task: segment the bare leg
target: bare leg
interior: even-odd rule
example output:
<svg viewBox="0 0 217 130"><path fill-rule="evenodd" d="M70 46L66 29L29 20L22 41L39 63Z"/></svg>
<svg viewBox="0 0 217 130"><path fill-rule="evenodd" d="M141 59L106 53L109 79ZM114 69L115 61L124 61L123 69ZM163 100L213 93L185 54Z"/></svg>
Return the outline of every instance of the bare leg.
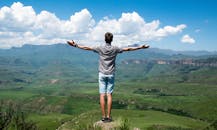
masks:
<svg viewBox="0 0 217 130"><path fill-rule="evenodd" d="M112 94L107 94L107 117L110 118L111 117L111 113L112 103Z"/></svg>
<svg viewBox="0 0 217 130"><path fill-rule="evenodd" d="M102 115L103 118L106 117L105 110L105 94L100 94L100 103Z"/></svg>

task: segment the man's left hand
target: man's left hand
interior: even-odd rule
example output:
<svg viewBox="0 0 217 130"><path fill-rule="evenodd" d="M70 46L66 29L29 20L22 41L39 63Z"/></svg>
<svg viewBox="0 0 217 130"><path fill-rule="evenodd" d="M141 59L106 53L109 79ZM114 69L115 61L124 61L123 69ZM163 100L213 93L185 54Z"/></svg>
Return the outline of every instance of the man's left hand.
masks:
<svg viewBox="0 0 217 130"><path fill-rule="evenodd" d="M76 45L76 44L72 39L71 41L67 41L68 44L75 47Z"/></svg>

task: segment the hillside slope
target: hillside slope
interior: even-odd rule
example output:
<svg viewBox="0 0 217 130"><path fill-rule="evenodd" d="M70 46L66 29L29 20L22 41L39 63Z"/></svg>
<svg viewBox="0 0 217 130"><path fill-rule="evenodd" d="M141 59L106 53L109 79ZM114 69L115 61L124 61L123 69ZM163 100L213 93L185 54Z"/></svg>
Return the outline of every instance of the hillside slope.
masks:
<svg viewBox="0 0 217 130"><path fill-rule="evenodd" d="M183 129L194 130L204 128L208 126L208 124L207 123L202 121L180 116L175 115L157 111L149 111L129 110L113 110L113 127L117 129L121 129L126 128L135 129L135 128L143 130L150 129L157 129L155 128L159 127L162 129L177 129L181 130ZM100 113L95 111L91 111L93 112L84 113L73 119L72 120L65 123L58 128L58 130L75 130L82 129L84 130L89 128L90 129L94 127L94 123L98 121Z"/></svg>

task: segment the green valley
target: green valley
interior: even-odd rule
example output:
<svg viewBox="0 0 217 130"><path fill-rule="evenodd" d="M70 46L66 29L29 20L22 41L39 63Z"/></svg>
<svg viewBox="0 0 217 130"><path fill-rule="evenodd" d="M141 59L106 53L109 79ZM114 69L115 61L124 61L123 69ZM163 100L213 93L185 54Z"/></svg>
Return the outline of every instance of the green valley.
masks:
<svg viewBox="0 0 217 130"><path fill-rule="evenodd" d="M92 52L84 52L78 49L72 48L63 44L56 44L58 45L42 46L26 45L20 48L14 48L6 50L0 50L0 111L0 126L2 130L25 129L37 129L41 130L68 129L82 130L89 129L99 129L93 127L94 122L99 121L101 117L100 113L97 72L98 63L96 54ZM117 62L116 81L113 99L113 107L112 116L115 121L125 121L126 125L130 129L138 128L143 130L213 130L217 129L217 58L217 54L203 55L189 55L179 52L170 52L152 48L154 49L137 51L134 53L124 53L117 57ZM122 127L116 129L122 129Z"/></svg>

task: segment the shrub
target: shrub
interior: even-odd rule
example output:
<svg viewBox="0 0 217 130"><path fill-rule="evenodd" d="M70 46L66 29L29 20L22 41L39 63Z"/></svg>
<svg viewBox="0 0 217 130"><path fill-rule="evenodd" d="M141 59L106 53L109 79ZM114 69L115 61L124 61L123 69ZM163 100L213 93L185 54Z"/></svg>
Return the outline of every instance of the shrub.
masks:
<svg viewBox="0 0 217 130"><path fill-rule="evenodd" d="M126 119L121 119L119 128L117 129L120 130L130 130L130 124L129 119L124 118Z"/></svg>
<svg viewBox="0 0 217 130"><path fill-rule="evenodd" d="M0 129L3 130L7 130L8 128L20 130L36 130L38 129L35 122L29 121L26 120L27 116L21 109L21 107L16 104L12 103L11 103L7 106L4 105L2 101L0 104Z"/></svg>

